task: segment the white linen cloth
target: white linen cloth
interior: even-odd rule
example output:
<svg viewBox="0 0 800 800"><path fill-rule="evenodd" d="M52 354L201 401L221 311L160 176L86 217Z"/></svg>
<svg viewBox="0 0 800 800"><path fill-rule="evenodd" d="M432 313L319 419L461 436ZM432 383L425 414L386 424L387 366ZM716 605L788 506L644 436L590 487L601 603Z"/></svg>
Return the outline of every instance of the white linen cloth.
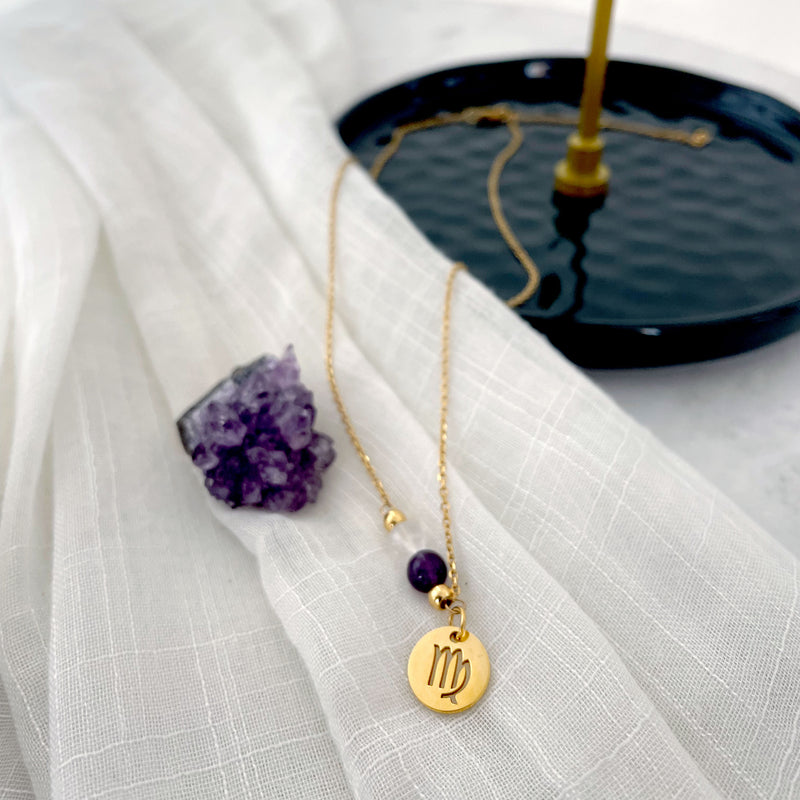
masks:
<svg viewBox="0 0 800 800"><path fill-rule="evenodd" d="M343 391L367 450L410 520L388 538L380 526L376 497L338 419L325 384L322 349L328 198L333 175L344 155L326 111L342 101L352 72L344 23L329 0L174 2L38 3L7 14L0 24L1 121L0 298L0 486L0 796L12 798L511 798L792 798L800 792L800 634L797 563L781 546L631 419L493 296L468 276L459 276L454 302L450 466L457 549L470 626L490 651L494 670L487 697L469 713L445 718L420 707L405 684L405 660L416 639L443 621L404 580L405 559L415 548L442 546L436 487L439 327L447 264L360 170L348 174L340 206L340 271L336 362ZM318 503L293 516L230 510L209 498L178 440L173 420L232 367L292 341L319 408L318 427L334 436L339 454Z"/></svg>

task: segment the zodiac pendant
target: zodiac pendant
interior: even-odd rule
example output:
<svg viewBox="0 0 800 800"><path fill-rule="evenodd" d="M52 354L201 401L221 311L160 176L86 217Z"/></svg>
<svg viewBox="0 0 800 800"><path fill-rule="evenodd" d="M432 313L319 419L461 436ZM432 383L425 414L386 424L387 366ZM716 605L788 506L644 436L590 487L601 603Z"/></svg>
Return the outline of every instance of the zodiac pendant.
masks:
<svg viewBox="0 0 800 800"><path fill-rule="evenodd" d="M451 625L433 629L419 640L409 656L407 672L411 688L417 698L428 708L441 713L455 713L472 707L484 694L490 678L490 664L487 652L476 636L461 627Z"/></svg>

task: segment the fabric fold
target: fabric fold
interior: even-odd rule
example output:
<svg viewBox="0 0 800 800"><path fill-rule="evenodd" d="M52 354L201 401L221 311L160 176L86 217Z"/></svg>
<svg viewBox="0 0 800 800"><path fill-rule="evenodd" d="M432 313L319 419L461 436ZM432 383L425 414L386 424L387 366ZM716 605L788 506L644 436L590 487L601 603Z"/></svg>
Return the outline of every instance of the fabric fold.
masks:
<svg viewBox="0 0 800 800"><path fill-rule="evenodd" d="M117 284L106 247L95 270L62 392L54 427L55 467L54 564L50 702L52 797L291 797L299 786L314 787L314 797L339 800L351 795L308 675L263 594L253 559L208 513L203 491L175 441L174 425Z"/></svg>
<svg viewBox="0 0 800 800"><path fill-rule="evenodd" d="M48 697L48 647L50 628L52 477L48 437L57 391L97 243L97 217L69 170L46 138L4 99L0 172L8 233L14 313L3 365L3 378L9 382L2 390L13 401L1 425L9 438L5 454L2 512L0 529L0 671L22 751L37 796L44 797L49 792Z"/></svg>

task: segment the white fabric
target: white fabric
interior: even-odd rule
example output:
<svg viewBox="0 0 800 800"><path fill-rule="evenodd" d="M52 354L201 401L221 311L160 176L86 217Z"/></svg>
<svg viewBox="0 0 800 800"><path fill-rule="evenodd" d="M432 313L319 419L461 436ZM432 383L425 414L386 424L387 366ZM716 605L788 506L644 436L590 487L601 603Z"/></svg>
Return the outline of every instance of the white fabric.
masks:
<svg viewBox="0 0 800 800"><path fill-rule="evenodd" d="M412 519L388 538L380 526L374 492L346 438L324 383L322 329L328 193L343 154L326 112L345 101L353 68L343 20L328 1L131 2L113 7L45 2L7 14L0 26L0 74L3 82L0 235L0 354L2 516L0 533L0 796L12 798L512 798L792 798L800 792L800 628L796 561L718 492L650 436L475 281L459 276L454 309L450 464L457 547L471 627L488 648L495 669L487 697L470 713L444 718L421 708L405 684L405 659L415 640L441 620L404 580L404 560L419 546L442 547L435 478L439 325L447 263L359 170L348 175L342 196L337 367L346 400L373 461ZM293 342L319 408L318 426L335 437L339 453L318 503L291 517L228 509L208 498L175 433L174 417L233 366Z"/></svg>

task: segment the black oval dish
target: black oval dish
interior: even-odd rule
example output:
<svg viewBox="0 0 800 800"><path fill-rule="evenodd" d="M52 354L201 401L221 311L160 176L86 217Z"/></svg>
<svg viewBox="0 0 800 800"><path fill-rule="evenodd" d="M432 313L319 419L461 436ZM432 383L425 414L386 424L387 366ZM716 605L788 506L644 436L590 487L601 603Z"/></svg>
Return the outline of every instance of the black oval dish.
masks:
<svg viewBox="0 0 800 800"><path fill-rule="evenodd" d="M714 141L704 150L615 131L606 133L606 160L612 170L611 192L599 209L578 201L556 202L552 194L553 166L565 154L566 127L524 126L525 143L506 168L501 181L502 204L511 226L544 275L540 292L517 311L573 361L587 367L642 367L696 361L732 354L763 345L800 328L800 171L800 116L794 109L761 93L676 70L625 62L609 63L604 102L606 113L616 118L690 130L702 125L714 132ZM409 134L379 181L430 240L454 260L464 260L472 273L505 298L524 286L524 275L491 220L485 181L493 159L509 138L504 126L453 126ZM364 165L370 164L396 125L471 106L504 102L516 108L550 112L576 112L580 96L585 61L575 58L535 58L452 69L412 80L366 99L346 114L339 124L342 139Z"/></svg>

